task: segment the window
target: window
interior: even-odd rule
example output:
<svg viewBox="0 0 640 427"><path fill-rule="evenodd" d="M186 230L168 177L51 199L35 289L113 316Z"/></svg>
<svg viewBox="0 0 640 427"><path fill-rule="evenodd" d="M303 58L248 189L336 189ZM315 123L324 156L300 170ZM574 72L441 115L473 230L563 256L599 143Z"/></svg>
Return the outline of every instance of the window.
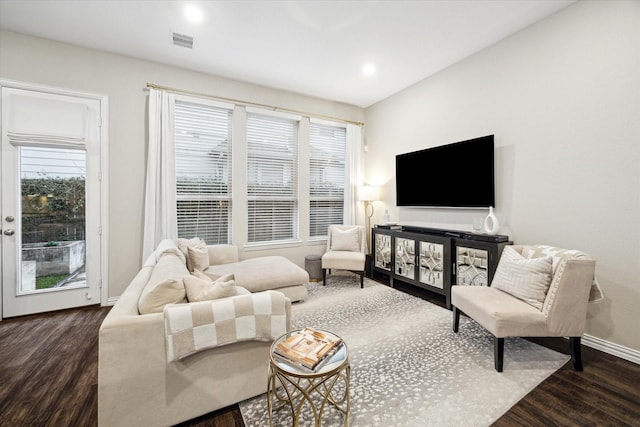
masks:
<svg viewBox="0 0 640 427"><path fill-rule="evenodd" d="M346 128L311 122L309 139L310 147L309 184L310 200L309 237L323 237L328 235L328 224L342 224L344 216L345 161L346 155Z"/></svg>
<svg viewBox="0 0 640 427"><path fill-rule="evenodd" d="M19 149L22 216L22 245L49 242L85 241L85 213L86 151L79 149L58 148L51 145L46 146L24 146ZM84 260L84 249L79 258Z"/></svg>
<svg viewBox="0 0 640 427"><path fill-rule="evenodd" d="M298 233L297 164L298 133L299 121L295 119L251 113L247 113L247 195L248 217L247 242L252 243L293 241L299 238Z"/></svg>
<svg viewBox="0 0 640 427"><path fill-rule="evenodd" d="M175 151L177 218L178 236L186 238L197 236L203 239L209 244L230 243L232 234L232 178L231 124L232 110L206 104L175 100Z"/></svg>

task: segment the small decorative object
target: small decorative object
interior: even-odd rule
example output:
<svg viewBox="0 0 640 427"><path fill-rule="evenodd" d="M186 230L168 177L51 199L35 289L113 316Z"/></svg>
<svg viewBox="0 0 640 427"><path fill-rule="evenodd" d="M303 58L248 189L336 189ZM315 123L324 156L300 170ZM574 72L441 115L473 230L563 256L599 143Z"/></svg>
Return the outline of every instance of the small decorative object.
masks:
<svg viewBox="0 0 640 427"><path fill-rule="evenodd" d="M390 216L388 210L385 210L385 212L383 216L383 223L385 224L389 224L390 222Z"/></svg>
<svg viewBox="0 0 640 427"><path fill-rule="evenodd" d="M499 223L497 218L494 214L492 205L489 208L489 213L484 220L483 226L485 233L492 235L496 235L499 228Z"/></svg>

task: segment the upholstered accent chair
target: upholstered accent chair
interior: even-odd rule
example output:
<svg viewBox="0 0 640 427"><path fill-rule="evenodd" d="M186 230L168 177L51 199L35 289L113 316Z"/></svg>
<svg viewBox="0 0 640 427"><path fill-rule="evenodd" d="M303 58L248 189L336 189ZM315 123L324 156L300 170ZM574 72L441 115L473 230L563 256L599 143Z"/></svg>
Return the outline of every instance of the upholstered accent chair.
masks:
<svg viewBox="0 0 640 427"><path fill-rule="evenodd" d="M321 258L322 266L323 286L326 285L327 269L331 275L331 269L351 271L359 275L360 279L361 288L363 288L363 280L364 276L367 247L367 243L365 227L357 225L329 225L326 251Z"/></svg>
<svg viewBox="0 0 640 427"><path fill-rule="evenodd" d="M458 332L461 311L494 335L494 364L496 371L502 372L505 337L568 337L572 362L575 371L583 371L580 342L586 323L587 306L590 300L602 299L602 294L594 278L595 260L583 252L542 245L514 245L505 247L490 286L451 286L451 301L453 308L453 332Z"/></svg>

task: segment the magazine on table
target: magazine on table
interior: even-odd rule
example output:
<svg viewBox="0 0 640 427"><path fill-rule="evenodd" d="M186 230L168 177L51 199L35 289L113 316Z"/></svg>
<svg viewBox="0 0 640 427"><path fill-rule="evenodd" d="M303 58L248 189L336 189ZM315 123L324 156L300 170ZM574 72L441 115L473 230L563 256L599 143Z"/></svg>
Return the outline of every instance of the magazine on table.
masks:
<svg viewBox="0 0 640 427"><path fill-rule="evenodd" d="M306 368L312 370L316 368L319 364L338 349L342 341L339 337L330 333L324 331L320 331L309 327L305 327L276 345L274 353L288 361L301 365Z"/></svg>

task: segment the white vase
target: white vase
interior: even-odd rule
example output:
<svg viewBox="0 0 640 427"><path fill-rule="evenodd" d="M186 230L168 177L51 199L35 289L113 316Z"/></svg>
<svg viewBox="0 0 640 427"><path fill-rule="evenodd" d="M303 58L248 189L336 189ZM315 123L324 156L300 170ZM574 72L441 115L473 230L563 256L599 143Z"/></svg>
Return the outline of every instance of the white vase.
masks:
<svg viewBox="0 0 640 427"><path fill-rule="evenodd" d="M497 218L493 212L493 207L489 207L489 213L484 220L483 226L485 233L492 235L497 234L499 227L499 223Z"/></svg>

